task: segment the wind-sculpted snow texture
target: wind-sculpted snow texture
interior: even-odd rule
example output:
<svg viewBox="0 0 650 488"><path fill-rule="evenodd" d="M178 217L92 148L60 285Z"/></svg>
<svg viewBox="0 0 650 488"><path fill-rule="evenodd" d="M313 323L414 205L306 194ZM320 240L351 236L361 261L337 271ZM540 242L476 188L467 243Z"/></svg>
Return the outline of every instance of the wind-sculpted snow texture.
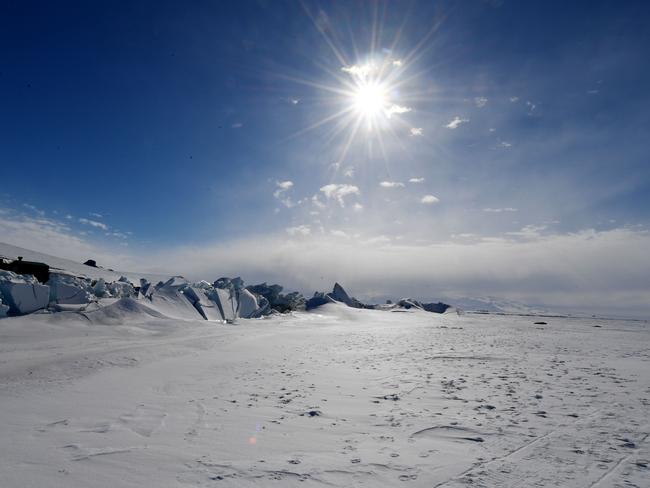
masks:
<svg viewBox="0 0 650 488"><path fill-rule="evenodd" d="M565 486L575 488L648 486L650 453L650 331L646 322L587 319L546 318L543 326L532 317L441 314L401 308L393 312L351 308L334 302L314 310L258 320L240 320L238 327L217 326L197 315L197 320L170 320L141 300L122 298L94 311L31 315L0 320L0 486L95 487L147 486L168 487L467 487Z"/></svg>

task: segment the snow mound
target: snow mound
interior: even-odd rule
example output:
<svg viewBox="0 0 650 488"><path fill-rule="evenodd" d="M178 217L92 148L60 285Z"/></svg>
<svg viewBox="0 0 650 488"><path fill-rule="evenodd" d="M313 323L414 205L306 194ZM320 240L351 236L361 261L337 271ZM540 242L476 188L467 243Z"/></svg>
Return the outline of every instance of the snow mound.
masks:
<svg viewBox="0 0 650 488"><path fill-rule="evenodd" d="M144 304L143 302L131 297L123 297L111 304L90 312L83 313L85 317L95 324L106 325L118 325L135 321L133 320L163 319L168 318L159 311Z"/></svg>
<svg viewBox="0 0 650 488"><path fill-rule="evenodd" d="M148 287L146 296L150 306L169 318L185 320L200 320L204 319L200 312L196 309L192 302L183 292L182 288L187 287L187 283L173 278L165 283L160 283L154 287ZM177 285L176 283L182 283Z"/></svg>

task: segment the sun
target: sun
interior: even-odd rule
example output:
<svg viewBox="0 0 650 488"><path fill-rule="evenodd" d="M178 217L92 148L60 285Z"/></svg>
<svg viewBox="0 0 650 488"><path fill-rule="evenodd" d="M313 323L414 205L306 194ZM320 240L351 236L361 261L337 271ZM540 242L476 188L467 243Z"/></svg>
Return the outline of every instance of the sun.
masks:
<svg viewBox="0 0 650 488"><path fill-rule="evenodd" d="M368 82L370 83L359 84L352 96L355 111L361 116L367 119L373 119L385 113L388 102L388 98L385 87L381 84L376 82Z"/></svg>
<svg viewBox="0 0 650 488"><path fill-rule="evenodd" d="M383 50L379 52L371 51L366 57L360 56L356 63L351 63L342 55L336 57L342 65L337 71L325 69L333 79L332 83L316 82L293 77L288 79L308 85L328 94L324 99L332 108L331 113L294 133L291 137L295 137L325 125L330 125L326 138L328 143L343 134L338 161L345 161L349 149L354 145L363 144L371 151L373 147L378 147L386 160L386 146L389 141L414 134L412 125L407 114L413 111L412 107L405 104L420 99L418 94L412 90L414 75L405 76L410 65L409 58L399 58L393 50Z"/></svg>

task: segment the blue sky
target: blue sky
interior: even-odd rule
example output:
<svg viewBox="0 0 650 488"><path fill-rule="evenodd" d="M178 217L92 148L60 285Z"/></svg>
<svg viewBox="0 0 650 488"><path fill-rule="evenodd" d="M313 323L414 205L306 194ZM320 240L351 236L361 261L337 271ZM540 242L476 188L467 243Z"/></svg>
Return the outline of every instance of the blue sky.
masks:
<svg viewBox="0 0 650 488"><path fill-rule="evenodd" d="M647 146L650 74L646 61L650 38L646 22L650 9L645 2L531 2L466 0L451 2L122 2L19 2L0 5L0 164L4 183L0 191L0 240L80 259L92 253L111 263L189 273L243 274L247 279L276 279L308 293L330 279L347 279L361 296L497 294L549 305L595 307L607 298L639 311L650 301L650 289L643 279L650 266L644 252L650 215L650 169ZM381 91L380 107L359 108L358 89L370 83ZM445 273L420 274L422 262ZM381 274L387 259L400 263ZM347 114L324 122L341 110Z"/></svg>

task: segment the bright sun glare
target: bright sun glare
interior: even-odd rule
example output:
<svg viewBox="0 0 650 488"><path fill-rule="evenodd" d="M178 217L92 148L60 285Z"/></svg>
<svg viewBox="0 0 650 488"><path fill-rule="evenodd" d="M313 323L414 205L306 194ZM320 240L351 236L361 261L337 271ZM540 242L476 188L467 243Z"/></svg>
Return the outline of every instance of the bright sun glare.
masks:
<svg viewBox="0 0 650 488"><path fill-rule="evenodd" d="M382 85L378 83L367 83L359 86L354 94L353 100L356 111L362 116L366 118L373 118L379 115L386 110L387 98L386 91Z"/></svg>
<svg viewBox="0 0 650 488"><path fill-rule="evenodd" d="M389 46L381 49L378 34L382 30L375 24L368 52L364 55L353 45L354 57L349 57L341 44L330 36L329 31L321 28L316 18L311 17L332 51L335 60L328 59L322 64L329 81L318 81L289 76L291 80L317 89L326 96L322 98L330 107L330 112L297 131L290 137L295 137L323 126L330 126L323 133L328 144L341 136L339 163L345 160L349 149L354 145L363 144L369 152L379 150L387 160L387 148L391 142L407 137L422 136L422 129L414 126L413 118L407 114L415 110L409 103L429 98L430 94L417 91L417 74L412 74L413 67L423 52L423 46L435 30L435 25L410 52L400 53L395 49L401 31Z"/></svg>

